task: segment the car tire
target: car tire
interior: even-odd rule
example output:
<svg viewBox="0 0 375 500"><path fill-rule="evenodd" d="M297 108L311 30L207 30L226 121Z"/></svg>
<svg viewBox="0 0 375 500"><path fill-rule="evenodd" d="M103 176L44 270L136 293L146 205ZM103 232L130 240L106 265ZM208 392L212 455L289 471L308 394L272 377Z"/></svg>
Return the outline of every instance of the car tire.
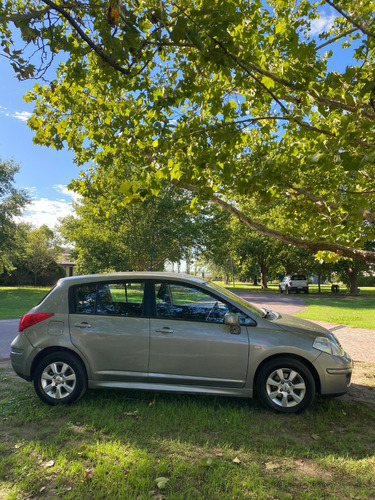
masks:
<svg viewBox="0 0 375 500"><path fill-rule="evenodd" d="M40 399L49 405L70 404L78 400L85 392L87 388L87 378L85 369L78 357L73 354L66 352L55 352L44 356L35 369L33 380L35 391Z"/></svg>
<svg viewBox="0 0 375 500"><path fill-rule="evenodd" d="M273 359L262 366L257 376L256 383L256 389L259 400L266 407L275 411L285 413L298 413L308 408L311 404L315 396L315 382L311 373L304 363L298 360L286 356Z"/></svg>
<svg viewBox="0 0 375 500"><path fill-rule="evenodd" d="M279 293L281 293L282 295L283 292L282 288L279 286Z"/></svg>

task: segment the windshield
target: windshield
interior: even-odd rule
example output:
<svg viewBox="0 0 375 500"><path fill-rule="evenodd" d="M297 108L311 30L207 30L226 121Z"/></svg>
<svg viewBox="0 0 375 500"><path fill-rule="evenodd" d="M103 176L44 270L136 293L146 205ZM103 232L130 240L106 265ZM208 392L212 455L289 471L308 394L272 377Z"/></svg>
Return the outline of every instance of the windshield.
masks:
<svg viewBox="0 0 375 500"><path fill-rule="evenodd" d="M264 313L259 309L240 297L234 293L225 288L218 285L212 281L207 281L206 285L215 290L219 291L226 296L254 313L262 317L264 316Z"/></svg>

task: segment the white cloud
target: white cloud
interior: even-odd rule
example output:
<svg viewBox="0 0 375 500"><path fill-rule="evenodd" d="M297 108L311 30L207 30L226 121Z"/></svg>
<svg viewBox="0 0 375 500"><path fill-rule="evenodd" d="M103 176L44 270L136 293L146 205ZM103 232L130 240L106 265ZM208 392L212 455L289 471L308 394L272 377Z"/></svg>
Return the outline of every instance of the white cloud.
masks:
<svg viewBox="0 0 375 500"><path fill-rule="evenodd" d="M69 190L65 185L58 184L53 186L55 190L66 196L71 198L73 202L76 202L80 200L80 195L74 192Z"/></svg>
<svg viewBox="0 0 375 500"><path fill-rule="evenodd" d="M0 105L0 114L4 115L7 117L15 118L21 121L25 122L31 117L31 113L27 111L19 111L11 112L5 107Z"/></svg>
<svg viewBox="0 0 375 500"><path fill-rule="evenodd" d="M328 31L332 26L334 22L336 17L333 13L330 14L322 12L319 19L314 19L311 23L309 34L311 36L316 36L323 32Z"/></svg>
<svg viewBox="0 0 375 500"><path fill-rule="evenodd" d="M31 113L26 111L20 111L22 112L17 111L10 115L10 116L19 120L25 122L31 117Z"/></svg>
<svg viewBox="0 0 375 500"><path fill-rule="evenodd" d="M29 223L35 227L39 227L44 224L45 224L51 228L54 228L58 222L59 218L72 214L73 210L71 203L59 200L50 200L46 198L40 198L32 201L27 207L22 217L22 221Z"/></svg>
<svg viewBox="0 0 375 500"><path fill-rule="evenodd" d="M26 208L22 216L17 220L29 223L35 227L39 227L44 224L53 229L58 223L58 219L70 215L74 214L72 203L79 199L79 195L68 190L66 186L62 185L56 185L52 187L60 194L59 199L51 199L44 197L38 198L35 188L29 188L28 191L31 196L32 193L32 201Z"/></svg>

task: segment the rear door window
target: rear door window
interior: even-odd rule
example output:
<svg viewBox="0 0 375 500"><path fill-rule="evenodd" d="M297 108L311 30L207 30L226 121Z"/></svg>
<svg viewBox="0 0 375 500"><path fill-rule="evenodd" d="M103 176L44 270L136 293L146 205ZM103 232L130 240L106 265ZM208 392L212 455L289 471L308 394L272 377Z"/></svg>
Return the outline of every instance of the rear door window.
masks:
<svg viewBox="0 0 375 500"><path fill-rule="evenodd" d="M87 314L108 315L139 317L143 315L144 296L144 282L140 281L122 281L120 282L102 282L78 285L73 287L71 304L71 312L78 314Z"/></svg>

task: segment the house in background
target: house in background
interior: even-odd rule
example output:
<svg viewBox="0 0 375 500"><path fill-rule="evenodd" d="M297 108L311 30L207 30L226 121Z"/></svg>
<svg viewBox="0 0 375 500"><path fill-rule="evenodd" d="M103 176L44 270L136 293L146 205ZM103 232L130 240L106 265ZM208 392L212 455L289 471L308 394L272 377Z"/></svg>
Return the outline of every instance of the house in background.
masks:
<svg viewBox="0 0 375 500"><path fill-rule="evenodd" d="M66 272L66 276L69 277L74 275L74 268L76 264L70 257L70 253L63 253L61 259L57 262L64 268Z"/></svg>

